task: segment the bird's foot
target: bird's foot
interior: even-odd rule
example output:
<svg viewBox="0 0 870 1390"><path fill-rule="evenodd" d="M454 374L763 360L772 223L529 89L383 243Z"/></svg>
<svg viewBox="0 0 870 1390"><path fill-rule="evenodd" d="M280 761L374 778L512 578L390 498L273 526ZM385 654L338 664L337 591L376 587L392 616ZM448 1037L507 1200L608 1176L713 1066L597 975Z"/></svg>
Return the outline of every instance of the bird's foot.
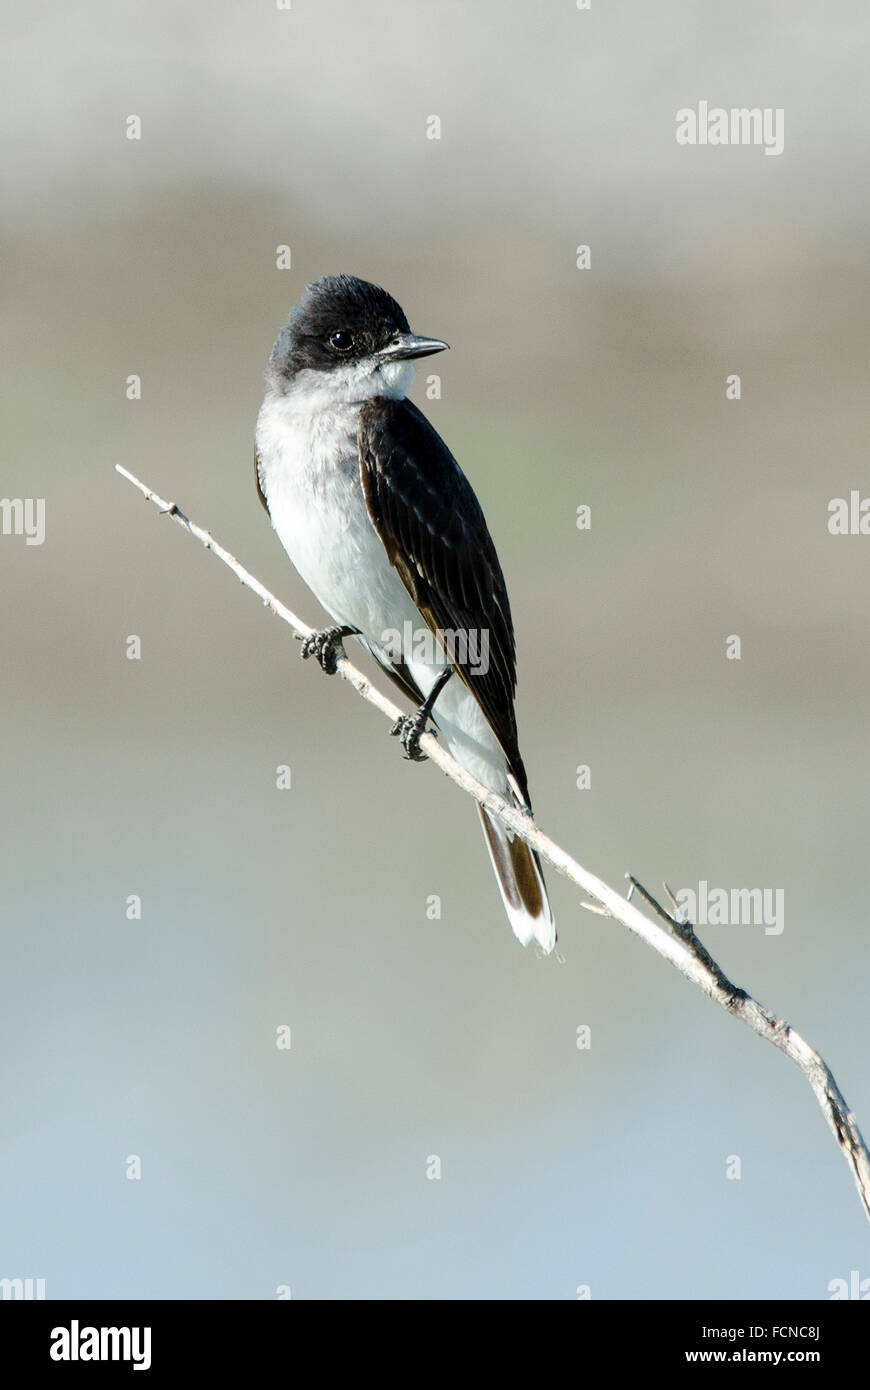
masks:
<svg viewBox="0 0 870 1390"><path fill-rule="evenodd" d="M391 728L391 735L400 737L405 753L406 759L414 761L426 761L428 756L418 746L438 697L452 673L452 668L447 666L437 678L427 698L414 715L402 715Z"/></svg>
<svg viewBox="0 0 870 1390"><path fill-rule="evenodd" d="M405 759L420 762L427 760L428 755L420 749L419 742L422 735L426 730L429 712L424 706L413 715L403 715L395 722L390 731L391 735L399 737L405 752Z"/></svg>
<svg viewBox="0 0 870 1390"><path fill-rule="evenodd" d="M347 626L336 625L314 632L302 640L301 656L304 661L314 656L325 673L333 675L336 671L339 658L344 655L342 642L345 637L353 635L356 630Z"/></svg>

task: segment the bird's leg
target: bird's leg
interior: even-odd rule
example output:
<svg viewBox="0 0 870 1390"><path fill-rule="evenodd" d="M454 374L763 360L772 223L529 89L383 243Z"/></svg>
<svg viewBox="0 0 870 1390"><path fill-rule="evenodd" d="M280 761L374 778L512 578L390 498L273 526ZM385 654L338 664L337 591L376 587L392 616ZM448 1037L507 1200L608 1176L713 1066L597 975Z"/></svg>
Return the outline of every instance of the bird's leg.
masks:
<svg viewBox="0 0 870 1390"><path fill-rule="evenodd" d="M405 753L406 760L424 761L428 756L420 750L419 741L426 729L426 725L438 697L452 673L452 667L447 665L434 684L429 695L414 715L402 715L391 728L391 735L400 737Z"/></svg>
<svg viewBox="0 0 870 1390"><path fill-rule="evenodd" d="M301 656L304 661L314 656L325 673L332 674L336 673L338 658L344 655L342 644L343 639L358 632L356 628L344 625L334 625L319 631L314 632L302 640Z"/></svg>

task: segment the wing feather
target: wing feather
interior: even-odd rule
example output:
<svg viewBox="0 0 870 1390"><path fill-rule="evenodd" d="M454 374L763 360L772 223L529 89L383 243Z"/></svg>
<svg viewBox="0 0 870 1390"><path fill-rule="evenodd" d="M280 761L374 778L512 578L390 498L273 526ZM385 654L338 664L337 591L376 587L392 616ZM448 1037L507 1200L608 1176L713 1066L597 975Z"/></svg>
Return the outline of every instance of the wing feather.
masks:
<svg viewBox="0 0 870 1390"><path fill-rule="evenodd" d="M359 449L362 485L369 514L391 561L431 630L489 633L488 670L473 675L469 661L455 663L458 673L477 699L501 745L523 796L527 797L527 782L518 747L514 703L516 684L515 642L507 590L496 552L477 498L461 469L433 427L410 401L378 397L364 405L360 416Z"/></svg>

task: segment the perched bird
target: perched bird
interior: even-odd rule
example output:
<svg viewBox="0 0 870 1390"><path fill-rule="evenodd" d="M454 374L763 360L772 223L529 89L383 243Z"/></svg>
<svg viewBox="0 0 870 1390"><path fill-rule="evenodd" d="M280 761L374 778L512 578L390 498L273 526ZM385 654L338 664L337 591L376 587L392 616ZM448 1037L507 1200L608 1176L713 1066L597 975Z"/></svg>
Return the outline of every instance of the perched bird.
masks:
<svg viewBox="0 0 870 1390"><path fill-rule="evenodd" d="M419 709L396 724L408 758L423 759L418 741L431 715L454 758L486 786L530 811L527 777L519 750L514 705L516 682L514 633L502 570L479 503L467 479L432 425L406 395L414 376L414 361L447 348L444 341L415 335L399 305L385 290L350 275L337 275L310 284L276 339L266 373L266 392L257 422L255 463L258 492L280 540L297 571L335 623L303 642L302 657L315 656L325 671L334 671L344 636L356 636ZM555 946L555 927L538 855L480 806L485 837L512 929L524 945L535 939L547 953Z"/></svg>

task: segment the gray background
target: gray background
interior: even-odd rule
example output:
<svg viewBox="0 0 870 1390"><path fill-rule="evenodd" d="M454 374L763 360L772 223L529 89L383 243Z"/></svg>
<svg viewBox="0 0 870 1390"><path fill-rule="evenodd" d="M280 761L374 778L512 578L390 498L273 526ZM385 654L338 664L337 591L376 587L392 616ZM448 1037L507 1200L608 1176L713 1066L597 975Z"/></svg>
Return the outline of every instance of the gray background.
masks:
<svg viewBox="0 0 870 1390"><path fill-rule="evenodd" d="M550 874L562 959L522 951L507 928L472 807L434 768L405 765L380 716L298 659L297 643L234 579L112 473L120 461L180 504L311 622L322 616L284 557L253 492L252 431L274 333L309 279L343 269L386 284L419 331L447 338L440 403L413 390L478 489L508 578L520 648L519 720L538 816L545 828L604 879L785 889L785 931L710 926L701 933L730 975L788 1018L825 1054L864 1126L870 1125L866 871L869 540L827 534L828 499L867 492L867 7L857 3L598 3L584 14L570 1L293 0L293 4L101 3L15 7L4 64L4 495L46 497L45 545L0 539L3 634L0 1277L45 1277L48 1296L275 1297L471 1297L571 1299L587 1283L595 1298L826 1297L830 1279L870 1275L867 1231L850 1177L798 1070L718 1010L622 929L582 911L570 886ZM785 108L785 152L676 146L674 112L698 102ZM729 372L743 378L741 403L724 400ZM592 532L576 531L577 504L593 506ZM274 789L279 763L293 766L292 791ZM142 375L143 400L124 399L128 374ZM743 660L725 661L728 634L743 637ZM576 244L592 245L592 270L575 269ZM124 917L129 893L143 896L142 921ZM592 766L592 790L575 789L577 764ZM424 138L427 115L441 115L441 142ZM142 141L124 138L128 114L142 117ZM129 633L142 636L142 661L124 657ZM142 1180L125 1178L126 1155L142 1156ZM291 1052L274 1047L279 1024L293 1028ZM426 896L438 893L443 920L426 920ZM742 1180L725 1179L727 1155L741 1156ZM280 243L292 246L292 270L274 267ZM578 1025L592 1026L592 1050L576 1050ZM442 1180L426 1180L429 1154L441 1156Z"/></svg>

